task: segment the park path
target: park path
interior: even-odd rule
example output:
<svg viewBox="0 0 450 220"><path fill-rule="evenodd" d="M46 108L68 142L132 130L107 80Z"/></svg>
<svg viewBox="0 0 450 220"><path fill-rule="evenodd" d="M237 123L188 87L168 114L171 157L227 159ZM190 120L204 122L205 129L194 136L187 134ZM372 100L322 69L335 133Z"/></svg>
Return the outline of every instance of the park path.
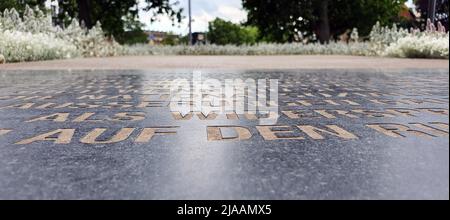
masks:
<svg viewBox="0 0 450 220"><path fill-rule="evenodd" d="M394 70L399 69L449 69L449 60L411 59L369 57L347 56L325 56L305 55L303 56L134 56L120 57L98 58L86 58L19 63L15 63L0 65L0 70L45 70L54 69L58 70L65 69L81 70L112 69L218 69L257 69L261 70L268 69L378 69L385 70L390 69Z"/></svg>

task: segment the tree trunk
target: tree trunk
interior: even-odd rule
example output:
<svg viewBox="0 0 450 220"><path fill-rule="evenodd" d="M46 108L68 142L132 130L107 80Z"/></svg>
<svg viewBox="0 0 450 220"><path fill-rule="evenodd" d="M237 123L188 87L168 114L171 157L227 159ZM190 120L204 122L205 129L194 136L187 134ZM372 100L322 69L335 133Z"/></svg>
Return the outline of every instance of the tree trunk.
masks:
<svg viewBox="0 0 450 220"><path fill-rule="evenodd" d="M322 43L328 43L330 39L330 27L328 13L329 0L322 0L320 1L319 10L319 18L320 22L319 27L319 41Z"/></svg>
<svg viewBox="0 0 450 220"><path fill-rule="evenodd" d="M86 28L91 29L93 26L91 16L91 9L92 11L91 4L91 0L77 0L78 6L79 17L80 23L83 23Z"/></svg>

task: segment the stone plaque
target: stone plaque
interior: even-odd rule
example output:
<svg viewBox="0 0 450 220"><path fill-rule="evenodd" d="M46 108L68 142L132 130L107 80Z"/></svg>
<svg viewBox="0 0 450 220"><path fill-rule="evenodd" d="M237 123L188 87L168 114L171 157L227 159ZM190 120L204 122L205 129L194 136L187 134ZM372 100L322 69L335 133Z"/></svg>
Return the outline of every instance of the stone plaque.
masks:
<svg viewBox="0 0 450 220"><path fill-rule="evenodd" d="M239 71L0 71L0 199L283 199L449 199L449 124L449 71L404 71L390 72L355 70Z"/></svg>

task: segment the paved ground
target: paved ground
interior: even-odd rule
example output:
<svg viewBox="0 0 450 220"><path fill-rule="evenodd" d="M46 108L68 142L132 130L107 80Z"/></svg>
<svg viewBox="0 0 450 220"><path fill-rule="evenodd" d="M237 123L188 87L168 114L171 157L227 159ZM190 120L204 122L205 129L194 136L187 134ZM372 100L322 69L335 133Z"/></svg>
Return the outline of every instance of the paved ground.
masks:
<svg viewBox="0 0 450 220"><path fill-rule="evenodd" d="M449 60L404 59L381 58L371 57L337 56L234 56L150 56L148 57L142 56L140 57L124 57L102 58L79 59L50 61L0 65L0 69L64 69L156 69L171 69L175 68L188 69L200 68L203 69L293 69L321 69L325 68L334 69L347 69L351 68L370 69L403 69L407 68L432 69L449 69Z"/></svg>
<svg viewBox="0 0 450 220"><path fill-rule="evenodd" d="M0 71L0 199L449 199L449 115L449 70L407 70L395 72L368 70L311 70L243 71L219 70L203 71L202 80L188 71L142 70L74 71ZM225 102L217 102L217 88L204 86L201 95L188 93L207 78L213 78L224 84L224 79L279 79L278 90L274 87L238 94ZM193 109L197 102L189 100L173 100L174 95L187 98L204 97L208 107L226 106L243 96L247 111L256 105L262 111L275 111L249 99L257 91L263 91L280 100L270 106L279 108L280 118L263 112L246 114L230 111L225 114ZM350 64L337 57L321 67L357 65L362 67L377 60L380 67L388 67L398 60L354 58L362 62ZM306 66L308 58L290 57L280 61L295 67L306 67L292 62L297 59ZM114 65L101 67L127 68L139 64L135 63L126 64L123 57L121 62L101 61ZM170 87L174 79L185 79L189 83L175 90ZM232 59L241 67L250 59L260 59L259 64L274 67L261 61L271 58ZM58 68L76 67L77 61L65 61L65 65L52 62ZM28 68L49 68L50 64L20 64ZM166 57L158 64L153 57L152 65L163 65L174 57ZM418 61L439 67L444 61ZM250 68L262 67L249 61ZM191 59L187 57L176 63L178 65ZM94 63L83 62L83 69ZM279 91L278 96L273 96L272 91ZM151 67L148 62L139 66ZM258 98L268 97L263 92Z"/></svg>

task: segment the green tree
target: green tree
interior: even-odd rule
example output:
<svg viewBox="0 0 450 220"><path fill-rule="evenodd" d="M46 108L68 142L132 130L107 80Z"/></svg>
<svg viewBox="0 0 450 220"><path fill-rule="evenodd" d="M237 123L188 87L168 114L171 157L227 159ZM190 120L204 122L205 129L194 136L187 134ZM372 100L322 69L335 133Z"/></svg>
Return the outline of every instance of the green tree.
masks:
<svg viewBox="0 0 450 220"><path fill-rule="evenodd" d="M148 41L148 36L144 32L142 29L134 29L136 30L131 30L124 32L122 42L124 44L128 44L130 45L142 43L147 43Z"/></svg>
<svg viewBox="0 0 450 220"><path fill-rule="evenodd" d="M178 35L172 32L169 32L163 40L162 43L164 45L168 45L172 46L180 44L180 39Z"/></svg>
<svg viewBox="0 0 450 220"><path fill-rule="evenodd" d="M67 17L78 17L80 21L88 28L91 28L98 20L101 24L106 33L114 36L120 43L126 43L130 33L142 40L143 34L138 15L139 11L138 6L138 0L100 0L96 1L88 0L59 0L59 4L63 12L64 13L59 14L60 21L67 21ZM153 14L152 22L157 14L165 14L170 16L174 24L182 19L182 9L175 7L180 3L177 1L172 3L168 0L145 0L146 5L144 9L146 11ZM128 31L128 35L124 33Z"/></svg>
<svg viewBox="0 0 450 220"><path fill-rule="evenodd" d="M436 3L436 21L438 21L442 23L448 30L449 26L449 1L447 0L437 0ZM430 0L415 0L414 2L416 5L417 10L419 11L421 15L420 20L422 28L425 28L426 22L427 17L428 19L428 12Z"/></svg>
<svg viewBox="0 0 450 220"><path fill-rule="evenodd" d="M311 37L315 34L321 42L325 42L334 37L346 31L355 27L359 29L361 35L368 35L373 25L378 21L383 25L389 25L396 21L399 13L406 0L302 0L243 0L243 6L248 12L248 24L255 25L260 29L262 36L265 40L279 42L291 42L297 40L302 37Z"/></svg>
<svg viewBox="0 0 450 220"><path fill-rule="evenodd" d="M223 45L232 44L236 45L249 44L253 44L257 41L259 33L258 29L254 27L244 27L238 24L233 23L228 21L225 21L217 17L215 20L209 23L208 39L212 44Z"/></svg>
<svg viewBox="0 0 450 220"><path fill-rule="evenodd" d="M78 18L85 27L91 28L99 21L102 25L102 27L107 34L112 35L121 43L125 43L130 34L142 40L143 35L141 22L140 24L138 16L139 11L138 6L139 0L58 0L58 4L62 13L58 13L58 19L63 26L69 24L72 18ZM152 22L158 14L165 14L170 16L174 24L182 20L182 8L178 8L179 2L172 2L168 0L145 0L145 5L144 10L153 14ZM21 13L27 4L33 7L38 5L43 10L46 0L0 0L0 10L2 11L8 8L14 8ZM131 31L132 33L125 33Z"/></svg>
<svg viewBox="0 0 450 220"><path fill-rule="evenodd" d="M0 12L2 12L6 9L10 9L14 8L21 14L22 14L27 4L32 7L38 6L39 7L42 9L44 9L44 7L46 0L21 0L23 1L15 0L0 0Z"/></svg>

